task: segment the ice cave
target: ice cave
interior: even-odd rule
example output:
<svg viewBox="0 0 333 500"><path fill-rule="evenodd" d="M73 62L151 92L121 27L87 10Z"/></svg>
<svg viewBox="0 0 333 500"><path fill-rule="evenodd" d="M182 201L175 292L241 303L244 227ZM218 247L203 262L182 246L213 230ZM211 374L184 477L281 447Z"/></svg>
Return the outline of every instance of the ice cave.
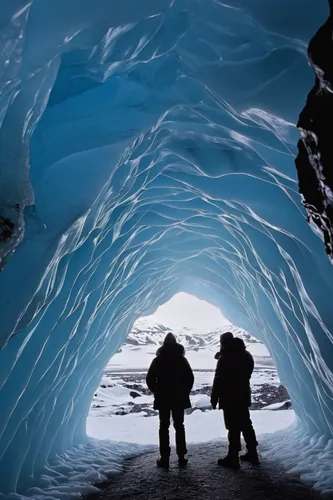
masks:
<svg viewBox="0 0 333 500"><path fill-rule="evenodd" d="M2 0L0 10L0 253L1 259L0 292L0 492L7 494L31 488L54 457L74 447L90 445L84 428L92 397L108 360L121 344L136 318L149 314L179 291L186 291L222 308L227 318L266 343L292 399L303 433L333 443L333 396L332 233L332 175L326 168L332 154L330 139L321 118L332 108L332 68L324 55L332 46L332 27L327 0L123 0L119 3L108 0ZM295 168L300 132L296 126L303 108L302 139ZM308 59L308 43L322 25L313 43L312 68ZM320 111L312 119L310 107L320 99Z"/></svg>

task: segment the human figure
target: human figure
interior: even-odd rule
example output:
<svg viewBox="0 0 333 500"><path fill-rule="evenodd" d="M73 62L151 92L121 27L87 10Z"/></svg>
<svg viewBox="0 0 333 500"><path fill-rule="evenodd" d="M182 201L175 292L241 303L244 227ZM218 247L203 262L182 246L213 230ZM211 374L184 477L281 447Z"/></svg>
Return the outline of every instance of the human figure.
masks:
<svg viewBox="0 0 333 500"><path fill-rule="evenodd" d="M146 377L147 386L154 395L154 409L159 410L160 427L159 429L160 459L156 460L159 467L169 467L170 447L169 431L171 414L176 436L176 450L178 457L178 462L180 466L186 466L187 462L187 452L184 422L184 409L191 407L190 398L190 393L193 386L194 380L193 372L189 363L185 357L185 352L184 348L181 344L177 343L176 339L172 333L168 333L164 340L163 344L158 350L155 358L152 362Z"/></svg>
<svg viewBox="0 0 333 500"><path fill-rule="evenodd" d="M250 380L254 367L254 361L252 355L248 352L242 339L238 338L234 338L232 332L227 332L220 337L221 345L221 349L217 356L218 360L213 385L211 396L211 403L214 410L219 402L219 408L223 409L225 426L228 431L229 448L227 457L218 460L218 464L226 467L238 469L240 466L239 461L239 453L241 450L241 432L247 445L247 453L240 457L242 461L247 461L254 464L258 464L257 444L256 435L250 417L249 407L251 406L251 395Z"/></svg>

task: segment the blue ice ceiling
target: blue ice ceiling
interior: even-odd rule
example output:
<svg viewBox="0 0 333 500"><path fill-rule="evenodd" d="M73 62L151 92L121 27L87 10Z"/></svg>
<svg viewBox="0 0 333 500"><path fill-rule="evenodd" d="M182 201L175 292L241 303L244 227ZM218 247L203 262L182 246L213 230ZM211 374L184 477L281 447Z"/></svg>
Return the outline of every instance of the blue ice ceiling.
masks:
<svg viewBox="0 0 333 500"><path fill-rule="evenodd" d="M85 440L85 420L104 365L123 340L136 317L147 314L182 289L218 305L230 320L265 341L271 350L284 384L288 387L301 423L311 433L333 435L332 267L325 254L321 236L308 224L298 191L294 160L298 135L295 125L314 78L306 56L307 43L329 13L326 0L174 0L54 0L2 0L0 15L0 182L0 251L3 258L0 279L0 408L0 492L23 490L49 458Z"/></svg>

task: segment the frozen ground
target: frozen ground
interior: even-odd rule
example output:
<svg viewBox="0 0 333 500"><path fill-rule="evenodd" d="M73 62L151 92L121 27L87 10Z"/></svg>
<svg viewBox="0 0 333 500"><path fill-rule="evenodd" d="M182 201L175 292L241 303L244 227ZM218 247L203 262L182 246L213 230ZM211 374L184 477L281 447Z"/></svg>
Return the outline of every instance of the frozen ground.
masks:
<svg viewBox="0 0 333 500"><path fill-rule="evenodd" d="M226 443L218 442L211 442L198 445L190 445L189 450L190 461L186 469L179 468L174 457L172 457L170 471L164 471L155 467L155 461L158 456L157 452L144 455L128 461L125 467L124 474L119 475L103 485L100 494L87 497L91 500L201 500L311 500L319 497L308 487L300 483L297 477L285 474L282 467L272 462L264 461L259 468L248 465L243 465L240 471L236 472L217 467L216 459L226 454Z"/></svg>
<svg viewBox="0 0 333 500"><path fill-rule="evenodd" d="M153 409L153 397L147 388L145 381L146 372L112 372L107 370L104 375L93 399L90 416L99 417L107 417L139 413L145 417L156 415L156 413ZM271 368L259 368L254 371L251 382L252 385L253 401L252 409L261 409L270 404L285 402L288 398L288 393L280 383L276 370ZM210 410L210 394L214 373L213 371L201 370L203 371L194 371L195 381L191 396L192 408L186 412L191 413L194 409L199 408L204 411Z"/></svg>
<svg viewBox="0 0 333 500"><path fill-rule="evenodd" d="M157 445L158 415L152 408L153 402L153 397L146 387L145 380L145 372L113 372L109 371L110 366L105 373L100 385L95 394L90 414L87 420L87 434L95 438L116 440L149 445ZM265 369L261 368L255 370L252 379L253 404L252 417L258 433L268 433L288 427L294 420L294 411L278 411L281 405L290 406L286 403L288 396L286 390L281 385L275 369ZM195 381L191 396L192 408L186 411L185 421L187 433L188 443L198 443L226 437L226 432L224 426L221 412L211 410L210 401L210 392L214 371L194 371ZM260 409L268 406L271 409Z"/></svg>
<svg viewBox="0 0 333 500"><path fill-rule="evenodd" d="M106 368L112 371L126 371L130 370L139 371L144 367L148 367L155 355L158 345L150 344L149 345L139 346L126 345L121 348L121 352L115 354ZM214 356L218 349L218 346L205 346L201 348L192 349L187 351L186 356L194 370L210 370L215 369L216 363ZM248 349L254 357L257 366L268 367L274 367L273 363L266 346L260 343L249 344Z"/></svg>
<svg viewBox="0 0 333 500"><path fill-rule="evenodd" d="M95 485L106 481L111 476L123 471L125 460L151 451L153 447L124 443L98 440L90 438L87 443L78 447L73 447L65 453L59 455L57 459L48 464L41 470L39 476L31 477L31 487L19 493L5 494L0 493L1 500L65 500L81 498L85 494L92 493L96 494L99 490Z"/></svg>
<svg viewBox="0 0 333 500"><path fill-rule="evenodd" d="M222 411L201 411L197 409L185 417L186 430L192 469L189 474L202 479L194 485L194 491L189 476L174 479L176 484L168 479L163 494L175 494L169 498L181 499L196 498L239 500L246 499L294 499L315 498L313 494L295 482L295 477L321 493L324 498L333 499L333 478L332 474L333 452L333 440L324 436L310 436L298 427L298 423L293 410L279 410L280 404L274 403L269 410L252 410L251 416L259 438L262 466L259 472L243 467L241 478L229 477L228 473L216 471L216 456L226 452L226 432L223 425ZM116 479L116 487L111 486L97 498L107 499L116 498L140 499L151 490L149 499L162 498L153 491L158 486L154 464L157 454L158 416L145 417L145 412L123 415L114 415L107 417L90 415L87 422L87 432L103 442L104 438L141 444L142 446L156 448L155 457L147 456L134 461L134 471L123 479ZM143 475L136 477L136 483L129 487L127 481L140 470ZM183 496L184 483L192 496ZM218 493L218 480L223 482L223 492ZM174 435L171 431L171 442L174 446ZM197 463L198 453L201 461L199 468ZM177 486L177 492L169 489ZM216 481L210 485L213 476ZM208 487L214 489L207 492ZM164 486L159 482L160 488Z"/></svg>
<svg viewBox="0 0 333 500"><path fill-rule="evenodd" d="M145 445L158 445L158 416L144 418L144 412L122 416L116 415L108 418L97 416L89 416L87 423L87 430L88 434L96 438L103 439L108 438L112 440L116 440L137 443ZM194 444L207 442L216 439L226 438L227 434L223 422L222 412L217 410L204 412L197 408L193 413L185 416L185 422L187 439L188 443ZM270 433L279 430L284 429L294 422L295 416L293 411L287 411L253 410L251 414L254 425L259 434L266 433ZM174 436L171 432L171 441L174 445Z"/></svg>
<svg viewBox="0 0 333 500"><path fill-rule="evenodd" d="M149 453L133 461L134 467L133 474L145 468L145 476L137 478L143 488L146 480L153 477L146 488L153 488L157 479L154 463L155 458L148 454L153 450L157 454L158 418L151 408L152 397L145 388L143 372L111 372L108 367L97 391L87 422L87 431L90 438L88 443L61 455L43 470L40 479L34 478L32 487L22 494L0 496L4 500L66 500L80 497L84 493L94 493L94 498L124 498L126 487L127 473L115 480L120 488L119 492L113 486L102 495L95 484L106 483L115 473L126 471L126 459ZM333 485L331 466L333 459L333 441L319 436L313 439L293 428L295 417L293 410L278 410L286 404L281 394L277 393L281 387L275 369L259 369L254 372L252 387L258 406L264 409L267 404L270 409L252 410L251 415L260 439L260 451L264 464L263 472L252 472L250 477L241 480L223 476L228 485L223 491L228 499L250 499L249 492L258 491L258 500L262 498L283 498L298 499L313 498L310 492L300 486L293 479L284 478L280 468L282 464L287 470L300 475L303 481L322 491L330 498ZM221 480L214 465L217 455L226 449L226 435L221 412L206 409L209 402L208 392L212 379L213 371L195 371L195 384L192 396L193 409L185 417L188 442L190 446L190 456L193 452L200 468L205 462L206 471L193 469L190 475L209 481L211 477ZM204 498L200 480L195 485L195 497ZM138 482L133 487L133 496L125 497L139 500L145 492L138 496ZM188 483L188 476L181 476L181 488ZM239 490L249 491L246 497L239 497ZM222 498L212 496L218 486L216 482L214 492L209 492L209 499ZM289 496L284 496L286 491L291 492ZM175 496L171 498L190 498Z"/></svg>
<svg viewBox="0 0 333 500"><path fill-rule="evenodd" d="M293 479L283 479L281 473L272 474L278 464L287 470L299 475L303 481L323 492L330 498L333 490L332 470L333 450L333 441L320 436L314 441L296 428L296 420L286 389L282 386L269 353L264 345L252 339L244 338L248 348L255 358L256 367L251 380L253 399L251 416L260 441L260 452L266 467L270 470L271 480L279 483L273 487L274 495L278 489L280 493L275 498L313 498L307 490L303 490L296 485L289 497L285 495L286 488L293 488ZM125 442L157 449L158 441L158 415L152 408L153 398L145 385L145 375L148 367L156 352L161 340L150 332L140 331L112 358L107 366L100 385L96 391L87 422L87 434L98 440L109 439L113 441ZM186 412L185 420L187 439L191 450L195 450L198 445L207 447L207 455L216 453L216 447L225 446L226 440L226 431L223 424L222 412L211 410L209 397L216 364L214 357L216 350L216 335L206 336L202 346L199 336L191 343L184 333L183 341L188 342L186 354L194 370L195 382L191 396L192 408ZM119 496L112 496L109 489L105 494L101 494L100 498L123 498L121 493L123 486L120 485ZM152 465L152 458L141 458L132 463L141 464ZM133 485L133 496L127 498L141 498ZM258 485L260 492L258 498L263 498L266 493ZM267 491L271 486L268 480L265 484ZM263 484L263 477L259 475L257 479ZM174 436L171 432L171 443L174 444ZM166 334L163 327L160 336ZM225 498L233 498L231 493ZM139 480L144 483L146 477Z"/></svg>
<svg viewBox="0 0 333 500"><path fill-rule="evenodd" d="M125 421L128 435L137 431L137 441L153 441L156 437L156 417L142 418L138 415L115 416L111 418L93 417L88 418L88 428L93 425L94 433L98 434L99 425L104 439L90 439L88 443L70 450L45 467L40 478L33 478L33 487L20 494L0 495L1 500L67 500L71 498L81 498L83 493L94 493L93 499L143 499L148 498L160 500L162 488L168 494L167 488L176 488L175 495L168 498L180 499L197 498L215 500L268 500L280 500L314 498L310 491L298 484L293 475L300 476L303 481L324 493L324 498L333 498L333 479L331 474L333 458L333 444L331 440L318 436L310 437L292 425L286 429L281 429L293 421L294 416L293 411L253 411L252 416L257 430L269 432L278 428L283 430L264 435L260 433L260 450L263 466L254 470L245 465L239 475L216 468L216 457L226 452L226 440L222 438L224 434L220 411L202 412L196 410L193 414L186 416L189 441L199 442L196 433L202 422L207 430L200 432L199 439L207 440L214 426L215 432L214 441L190 445L191 469L178 473L175 469L171 476L159 476L153 464L157 454L156 445L148 445L119 442L126 436ZM193 485L194 496L176 496L181 490L186 492ZM110 484L104 494L95 486L97 483ZM107 431L109 435L117 434L117 441L104 440ZM131 463L126 468L126 459L144 455ZM150 422L147 434L142 434L143 426ZM114 477L114 473L121 473L127 470L132 473ZM290 477L283 473L283 468L291 473ZM134 474L136 482L129 483ZM155 455L151 456L150 451L155 451ZM117 433L115 427L120 424ZM136 420L138 427L133 426Z"/></svg>

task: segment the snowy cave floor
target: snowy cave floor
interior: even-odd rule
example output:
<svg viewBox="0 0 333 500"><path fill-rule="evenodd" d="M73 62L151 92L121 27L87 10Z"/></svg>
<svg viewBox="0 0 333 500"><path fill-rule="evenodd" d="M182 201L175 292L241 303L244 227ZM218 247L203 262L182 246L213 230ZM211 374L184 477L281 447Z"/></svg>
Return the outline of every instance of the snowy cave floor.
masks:
<svg viewBox="0 0 333 500"><path fill-rule="evenodd" d="M177 465L176 458L173 454L169 471L158 469L155 464L158 457L158 452L144 454L131 460L126 460L123 473L115 475L106 483L98 485L102 493L86 496L86 500L134 499L139 500L191 500L196 498L214 500L265 500L320 499L321 495L299 481L297 477L286 473L280 466L262 459L261 465L256 467L248 464L242 464L240 471L233 471L217 466L217 458L224 456L227 450L227 444L206 443L198 445L189 445L189 463L186 469L180 469Z"/></svg>
<svg viewBox="0 0 333 500"><path fill-rule="evenodd" d="M108 367L95 393L87 423L87 433L94 441L94 446L110 443L112 457L124 445L123 460L115 467L113 463L105 469L103 481L110 477L109 481L95 485L101 491L86 499L142 499L149 500L196 499L271 499L324 498L306 485L313 485L316 491L325 490L325 498L333 498L333 484L331 470L333 451L333 443L321 436L309 436L297 427L297 420L288 400L289 396L279 379L275 368L257 365L251 381L253 397L251 417L259 439L262 464L258 469L244 464L238 473L218 468L216 460L226 453L227 444L222 411L211 411L209 395L214 374L214 370L194 370L195 382L191 396L192 408L186 412L185 423L190 463L186 470L178 469L175 458L169 473L156 468L158 437L158 415L152 408L153 397L147 389L145 381L146 369L112 370ZM171 426L171 445L174 446L174 433ZM107 459L107 450L103 456Z"/></svg>

